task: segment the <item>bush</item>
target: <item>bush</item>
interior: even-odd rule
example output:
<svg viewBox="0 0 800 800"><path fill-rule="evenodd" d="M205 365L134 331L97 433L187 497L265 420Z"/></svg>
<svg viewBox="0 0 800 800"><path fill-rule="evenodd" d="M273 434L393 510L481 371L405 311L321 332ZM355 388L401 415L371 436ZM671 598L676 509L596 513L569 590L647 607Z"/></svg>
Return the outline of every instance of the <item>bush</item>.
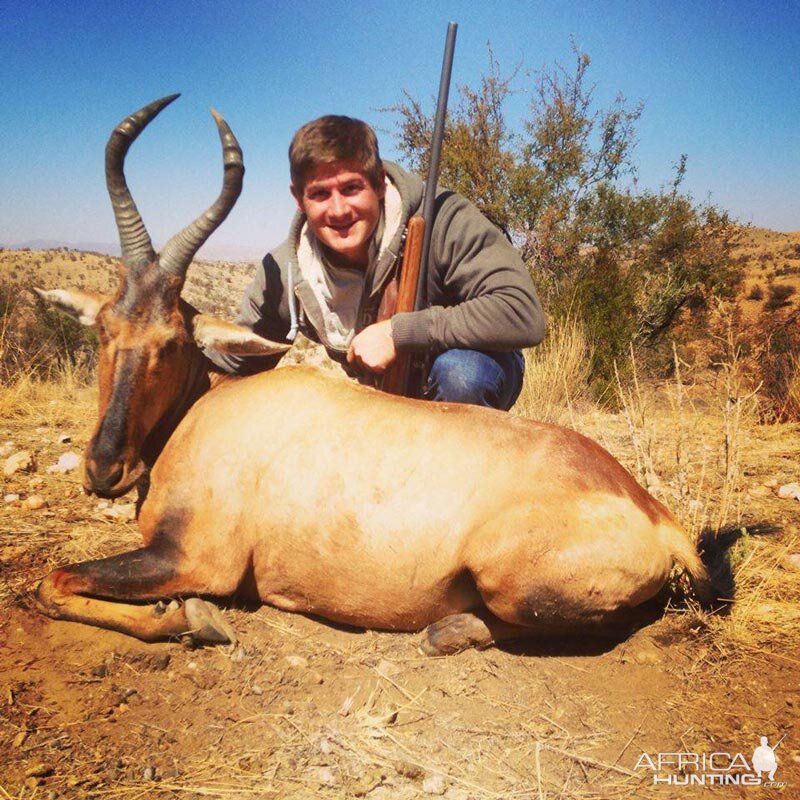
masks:
<svg viewBox="0 0 800 800"><path fill-rule="evenodd" d="M0 284L0 381L9 384L22 375L43 377L65 365L81 368L87 376L93 370L96 362L97 338L95 332L54 309L37 296L30 300L32 293L20 284L7 282Z"/></svg>
<svg viewBox="0 0 800 800"><path fill-rule="evenodd" d="M769 289L769 296L764 309L768 311L773 311L789 305L789 298L796 293L795 287L787 284L773 284Z"/></svg>
<svg viewBox="0 0 800 800"><path fill-rule="evenodd" d="M800 420L800 310L796 310L783 319L776 322L772 320L767 321L768 331L766 342L758 362L759 375L762 395L767 399L774 417L781 421Z"/></svg>
<svg viewBox="0 0 800 800"><path fill-rule="evenodd" d="M759 301L763 299L764 295L763 290L760 285L756 284L752 288L748 295L747 294L747 299L754 301Z"/></svg>
<svg viewBox="0 0 800 800"><path fill-rule="evenodd" d="M741 265L731 254L738 232L726 213L709 204L699 204L680 190L686 169L686 157L679 158L671 183L659 191L638 191L629 179L637 172L633 158L635 126L644 110L619 96L608 108L597 108L588 80L589 56L573 47L575 61L572 71L559 66L543 72L521 91L529 97L529 119L516 129L509 126L504 107L520 71L504 77L490 53L490 68L477 87L460 87L460 101L448 116L439 183L470 198L520 249L550 315L558 319L579 315L592 346L592 375L602 386L613 380L613 363L627 361L629 345L653 346L672 328L684 307L702 308L710 295L733 296L741 280ZM405 101L389 110L399 114L396 141L407 165L425 174L433 123L417 101L407 95Z"/></svg>

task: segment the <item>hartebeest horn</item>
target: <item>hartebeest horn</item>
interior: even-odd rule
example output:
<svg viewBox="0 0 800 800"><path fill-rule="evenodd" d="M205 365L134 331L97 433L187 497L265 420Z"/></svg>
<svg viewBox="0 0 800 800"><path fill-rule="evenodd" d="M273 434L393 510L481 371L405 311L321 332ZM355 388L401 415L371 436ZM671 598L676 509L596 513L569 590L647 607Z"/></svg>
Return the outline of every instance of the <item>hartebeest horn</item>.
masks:
<svg viewBox="0 0 800 800"><path fill-rule="evenodd" d="M123 120L114 130L107 144L105 158L107 186L119 232L123 262L127 267L134 268L143 266L152 261L155 255L150 238L128 188L124 174L124 160L130 146L146 126L157 114L178 97L177 93L154 101Z"/></svg>
<svg viewBox="0 0 800 800"><path fill-rule="evenodd" d="M162 269L179 277L183 278L195 254L208 238L225 219L237 200L242 188L244 169L242 153L240 146L227 123L215 110L211 108L211 112L217 125L223 149L224 175L222 190L215 203L193 222L168 241L160 254L160 265Z"/></svg>

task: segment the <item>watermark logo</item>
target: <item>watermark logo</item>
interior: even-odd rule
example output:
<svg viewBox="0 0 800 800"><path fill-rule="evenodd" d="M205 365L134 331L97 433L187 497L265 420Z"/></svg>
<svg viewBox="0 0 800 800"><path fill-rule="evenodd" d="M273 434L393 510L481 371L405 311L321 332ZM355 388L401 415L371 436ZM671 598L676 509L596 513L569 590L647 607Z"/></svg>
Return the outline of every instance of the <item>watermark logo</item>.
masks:
<svg viewBox="0 0 800 800"><path fill-rule="evenodd" d="M634 767L635 771L644 770L652 772L652 784L666 784L678 786L698 785L709 786L729 785L782 787L786 784L776 781L775 776L778 769L778 759L775 752L784 739L785 734L771 747L767 736L761 736L759 745L755 747L750 760L741 752L732 753L719 751L708 753L686 752L642 753Z"/></svg>

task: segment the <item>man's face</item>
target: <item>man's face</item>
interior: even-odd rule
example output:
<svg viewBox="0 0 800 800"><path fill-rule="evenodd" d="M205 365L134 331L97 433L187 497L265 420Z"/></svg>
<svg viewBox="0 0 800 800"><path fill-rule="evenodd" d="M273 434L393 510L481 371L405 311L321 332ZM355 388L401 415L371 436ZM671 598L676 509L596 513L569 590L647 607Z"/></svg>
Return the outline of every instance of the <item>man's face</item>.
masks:
<svg viewBox="0 0 800 800"><path fill-rule="evenodd" d="M353 161L339 161L331 164L318 165L309 176L301 193L292 185L291 190L300 210L305 213L309 226L318 239L332 254L336 263L356 268L365 269L368 262L370 241L379 221L381 210L380 204L386 190L382 179L378 191L373 187L358 163Z"/></svg>

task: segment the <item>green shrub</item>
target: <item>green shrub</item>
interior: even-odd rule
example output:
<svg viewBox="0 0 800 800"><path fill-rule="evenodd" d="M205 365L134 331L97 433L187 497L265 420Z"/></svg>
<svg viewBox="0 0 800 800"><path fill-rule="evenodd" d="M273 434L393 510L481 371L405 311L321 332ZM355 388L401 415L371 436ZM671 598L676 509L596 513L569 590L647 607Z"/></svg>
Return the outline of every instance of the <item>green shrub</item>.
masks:
<svg viewBox="0 0 800 800"><path fill-rule="evenodd" d="M20 284L9 282L0 282L0 381L10 383L23 373L42 377L66 364L83 369L87 375L93 370L96 362L97 338L95 332L55 309Z"/></svg>

